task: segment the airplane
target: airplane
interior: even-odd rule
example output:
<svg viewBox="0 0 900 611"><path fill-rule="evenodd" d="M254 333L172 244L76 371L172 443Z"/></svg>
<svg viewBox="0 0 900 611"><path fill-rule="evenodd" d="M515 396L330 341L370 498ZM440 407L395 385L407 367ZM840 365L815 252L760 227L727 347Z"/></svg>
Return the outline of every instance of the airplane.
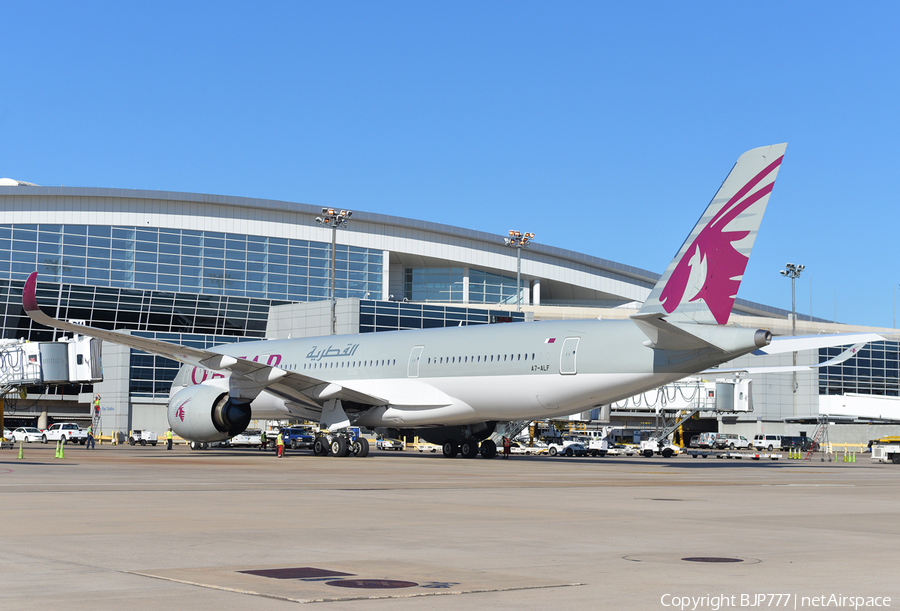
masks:
<svg viewBox="0 0 900 611"><path fill-rule="evenodd" d="M873 334L848 334L807 338L774 338L768 330L726 326L757 233L786 149L786 143L751 149L739 159L639 311L628 319L540 321L307 338L247 341L204 350L58 320L44 313L36 300L37 271L29 275L23 293L23 307L35 322L177 360L183 364L172 385L166 416L173 431L199 448L241 433L252 419L304 419L318 421L323 432L315 438L314 454L367 456L368 441L349 435L349 426L416 429L419 437L442 446L444 457L494 457L498 450L490 437L498 423L561 417L621 400L706 370L752 352L771 353L884 339Z"/></svg>

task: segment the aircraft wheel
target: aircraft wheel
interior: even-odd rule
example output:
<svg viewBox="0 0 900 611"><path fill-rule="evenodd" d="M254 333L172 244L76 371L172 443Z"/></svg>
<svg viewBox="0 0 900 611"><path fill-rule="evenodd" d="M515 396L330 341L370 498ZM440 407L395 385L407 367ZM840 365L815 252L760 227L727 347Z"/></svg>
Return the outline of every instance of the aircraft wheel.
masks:
<svg viewBox="0 0 900 611"><path fill-rule="evenodd" d="M316 437L313 448L314 455L319 456L327 456L329 449L329 445L326 439L322 437Z"/></svg>
<svg viewBox="0 0 900 611"><path fill-rule="evenodd" d="M493 440L487 439L481 442L481 448L480 450L482 457L488 459L496 457L497 453L496 443Z"/></svg>
<svg viewBox="0 0 900 611"><path fill-rule="evenodd" d="M341 436L337 436L331 443L331 450L332 454L339 457L343 457L347 456L349 452L349 448L348 444L347 439Z"/></svg>
<svg viewBox="0 0 900 611"><path fill-rule="evenodd" d="M478 442L474 440L467 440L462 443L460 447L460 452L464 458L474 458L478 453Z"/></svg>
<svg viewBox="0 0 900 611"><path fill-rule="evenodd" d="M354 456L359 457L366 457L369 452L369 444L367 439L360 437L353 443L352 448L352 452Z"/></svg>
<svg viewBox="0 0 900 611"><path fill-rule="evenodd" d="M456 442L452 440L447 440L443 445L442 451L445 458L452 458L456 457L459 451L459 447Z"/></svg>

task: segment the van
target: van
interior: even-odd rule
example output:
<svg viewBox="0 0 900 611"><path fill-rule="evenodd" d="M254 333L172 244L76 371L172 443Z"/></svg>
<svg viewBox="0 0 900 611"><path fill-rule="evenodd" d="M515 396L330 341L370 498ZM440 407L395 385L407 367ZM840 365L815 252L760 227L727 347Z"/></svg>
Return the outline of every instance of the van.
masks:
<svg viewBox="0 0 900 611"><path fill-rule="evenodd" d="M756 449L772 451L774 449L781 449L782 445L782 435L766 434L759 434L754 437L753 445Z"/></svg>
<svg viewBox="0 0 900 611"><path fill-rule="evenodd" d="M713 448L715 445L715 440L718 434L714 432L704 432L699 435L698 443L697 447L702 448Z"/></svg>

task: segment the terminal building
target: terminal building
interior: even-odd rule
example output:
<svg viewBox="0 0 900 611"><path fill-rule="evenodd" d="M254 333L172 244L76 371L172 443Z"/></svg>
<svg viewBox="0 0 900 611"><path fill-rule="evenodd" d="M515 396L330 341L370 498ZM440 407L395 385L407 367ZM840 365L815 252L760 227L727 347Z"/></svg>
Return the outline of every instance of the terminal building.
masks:
<svg viewBox="0 0 900 611"><path fill-rule="evenodd" d="M496 324L572 318L625 318L637 311L659 277L658 273L537 242L520 251L505 244L504 237L464 228L355 210L346 227L334 228L315 222L323 208L300 203L203 194L97 188L46 187L0 178L0 338L55 342L63 332L34 324L21 307L22 288L29 273L38 270L38 301L55 317L197 347L253 339L327 335L331 329L331 265L335 259L336 333L362 333L466 324ZM891 423L900 422L900 345L896 330L849 326L798 315L797 334L876 330L889 338L866 346L858 356L839 365L796 375L771 373L753 378L753 411L725 416L705 412L689 426L707 430L796 434L824 414L843 422L867 425L857 436L870 439ZM27 386L4 395L6 424L45 426L55 421L89 421L93 396L100 394L104 432L166 428L165 405L178 362L103 343L103 382ZM768 329L777 335L791 334L790 311L737 299L729 324ZM600 407L575 417L640 428L650 424L656 403L647 399ZM735 366L790 365L791 354L738 359ZM842 350L833 348L798 354L798 364L822 363Z"/></svg>

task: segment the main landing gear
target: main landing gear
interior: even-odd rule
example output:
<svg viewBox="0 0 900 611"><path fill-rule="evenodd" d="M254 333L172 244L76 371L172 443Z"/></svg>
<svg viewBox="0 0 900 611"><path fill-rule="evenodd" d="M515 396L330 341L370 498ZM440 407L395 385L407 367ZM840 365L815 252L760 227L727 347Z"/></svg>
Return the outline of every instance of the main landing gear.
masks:
<svg viewBox="0 0 900 611"><path fill-rule="evenodd" d="M313 447L313 453L317 456L326 456L330 455L338 457L352 456L361 457L366 457L369 453L369 444L367 439L360 437L353 439L349 432L339 432L335 433L324 433L317 435Z"/></svg>
<svg viewBox="0 0 900 611"><path fill-rule="evenodd" d="M464 458L473 458L480 453L483 458L494 458L497 454L496 443L489 439L484 440L479 444L474 438L460 442L453 440L448 440L443 445L443 456L446 458L453 458L460 454Z"/></svg>

